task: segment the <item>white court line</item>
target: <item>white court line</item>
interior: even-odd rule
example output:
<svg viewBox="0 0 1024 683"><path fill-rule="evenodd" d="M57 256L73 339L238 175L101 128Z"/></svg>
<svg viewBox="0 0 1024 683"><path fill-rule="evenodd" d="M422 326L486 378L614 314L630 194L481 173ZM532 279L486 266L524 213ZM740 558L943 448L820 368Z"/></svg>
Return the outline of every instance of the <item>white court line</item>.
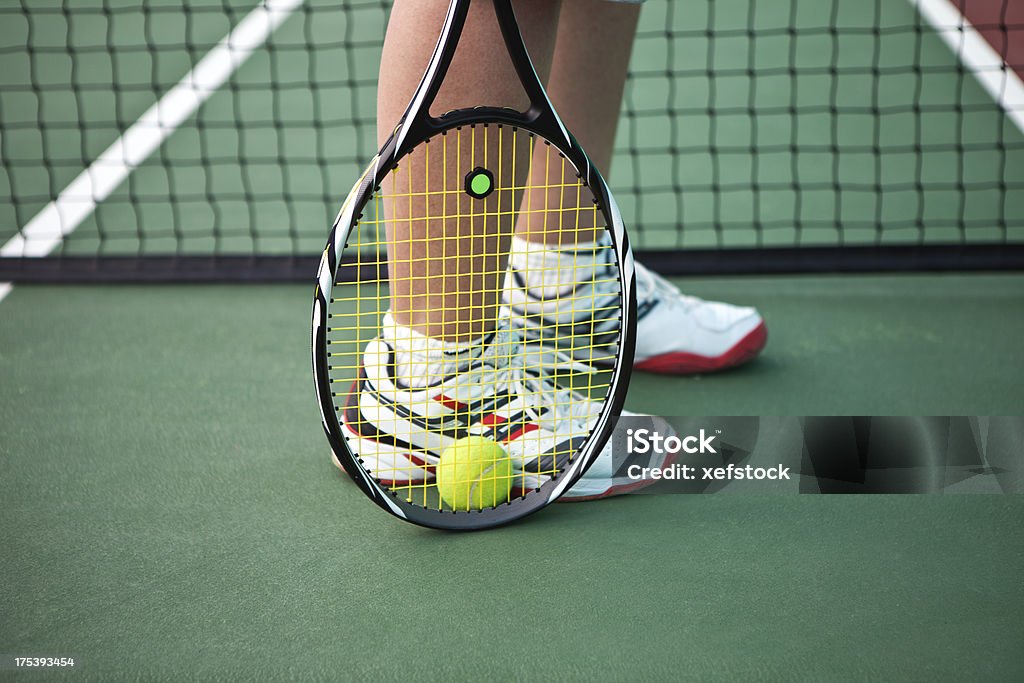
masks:
<svg viewBox="0 0 1024 683"><path fill-rule="evenodd" d="M97 204L104 200L231 76L290 14L301 4L303 0L265 0L247 15L172 88L168 91L46 206L0 249L0 257L40 257L48 254L95 210ZM11 283L0 283L0 301L11 291Z"/></svg>
<svg viewBox="0 0 1024 683"><path fill-rule="evenodd" d="M910 0L922 17L926 20L954 54L971 72L979 83L1002 108L1020 131L1024 134L1024 84L1014 70L1003 62L1002 58L983 36L949 0Z"/></svg>

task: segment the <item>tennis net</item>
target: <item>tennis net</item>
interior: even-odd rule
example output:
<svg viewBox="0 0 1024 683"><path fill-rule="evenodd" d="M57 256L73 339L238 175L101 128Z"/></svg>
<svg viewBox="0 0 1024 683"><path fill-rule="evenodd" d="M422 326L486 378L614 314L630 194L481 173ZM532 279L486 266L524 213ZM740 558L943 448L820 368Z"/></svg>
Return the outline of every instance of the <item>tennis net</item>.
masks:
<svg viewBox="0 0 1024 683"><path fill-rule="evenodd" d="M610 179L636 248L651 265L670 273L761 272L1019 268L1024 266L1024 47L1024 7L1009 0L713 0L689 3L649 0L641 15ZM309 280L340 201L375 150L375 96L381 46L390 3L355 0L193 0L183 3L170 0L25 0L0 6L0 280Z"/></svg>

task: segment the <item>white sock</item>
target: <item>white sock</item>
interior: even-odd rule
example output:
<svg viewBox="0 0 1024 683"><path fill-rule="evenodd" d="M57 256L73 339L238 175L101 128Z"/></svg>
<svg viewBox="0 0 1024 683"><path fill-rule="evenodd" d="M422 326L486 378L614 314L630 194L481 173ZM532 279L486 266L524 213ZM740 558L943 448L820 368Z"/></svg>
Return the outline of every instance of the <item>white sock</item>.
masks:
<svg viewBox="0 0 1024 683"><path fill-rule="evenodd" d="M529 242L518 237L513 237L510 258L512 266L525 281L527 286L536 297L544 299L563 296L576 284L594 280L597 273L606 269L611 258L611 246L605 239L595 243L582 243L561 249Z"/></svg>
<svg viewBox="0 0 1024 683"><path fill-rule="evenodd" d="M467 366L472 359L479 358L493 337L493 333L467 343L447 342L426 336L409 327L397 323L389 311L382 320L383 337L395 351L395 378L405 386L413 388L423 388L443 381L446 377Z"/></svg>

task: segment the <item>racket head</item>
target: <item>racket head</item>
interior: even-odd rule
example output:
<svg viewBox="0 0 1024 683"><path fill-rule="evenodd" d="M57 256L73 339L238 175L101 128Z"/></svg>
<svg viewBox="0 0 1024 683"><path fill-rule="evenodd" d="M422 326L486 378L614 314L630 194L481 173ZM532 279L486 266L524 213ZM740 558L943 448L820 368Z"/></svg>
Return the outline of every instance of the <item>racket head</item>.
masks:
<svg viewBox="0 0 1024 683"><path fill-rule="evenodd" d="M339 212L320 262L312 317L313 367L323 427L336 458L367 496L388 512L413 523L442 529L479 529L503 524L535 511L555 500L586 471L608 440L615 419L621 411L630 374L635 336L635 299L632 257L618 211L604 181L575 140L562 147L517 113L502 109L476 109L451 112L438 119L423 138L405 136L405 152L398 151L396 132L360 178ZM418 150L468 132L485 135L490 130L511 138L525 138L533 155L540 149L559 161L558 184L573 187L586 194L588 209L603 229L602 255L611 263L617 289L618 332L613 353L599 379L588 376L565 380L576 391L580 382L589 387L587 407L597 414L589 433L576 440L574 453L540 485L493 507L481 509L454 509L429 492L430 482L403 485L368 463L368 454L355 447L351 432L346 432L344 412L359 392L360 373L366 370L358 356L379 334L391 284L386 273L386 238L382 238L381 212L388 188ZM499 205L520 202L525 189L495 170L495 190L487 199L476 200L464 186L453 208L457 216L467 205L494 202ZM446 194L459 194L451 188L474 169L455 168L444 184ZM561 342L567 336L562 328L547 336Z"/></svg>

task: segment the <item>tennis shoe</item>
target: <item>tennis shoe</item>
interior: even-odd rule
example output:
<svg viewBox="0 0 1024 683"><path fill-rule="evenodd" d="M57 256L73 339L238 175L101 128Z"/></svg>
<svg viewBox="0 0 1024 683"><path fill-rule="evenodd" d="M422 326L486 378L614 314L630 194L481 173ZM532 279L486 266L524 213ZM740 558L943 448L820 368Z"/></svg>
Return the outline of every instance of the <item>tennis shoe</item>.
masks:
<svg viewBox="0 0 1024 683"><path fill-rule="evenodd" d="M586 245L558 250L514 238L502 297L509 317L527 338L567 354L579 361L604 366L615 361L619 318L617 299L619 289L611 249ZM759 354L767 342L767 328L757 309L704 300L682 293L677 287L639 263L635 263L637 300L637 338L634 359L634 369L666 374L688 374L718 371L748 362ZM575 282L571 286L552 287L547 282ZM565 271L571 268L575 277L567 277Z"/></svg>
<svg viewBox="0 0 1024 683"><path fill-rule="evenodd" d="M511 458L517 478L512 489L535 490L564 468L588 437L599 413L599 403L559 387L535 355L522 345L516 332L500 328L473 346L448 353L440 347L444 344L397 326L386 316L383 335L367 344L357 379L342 412L342 425L349 445L366 469L384 484L393 487L432 482L441 452L458 439L477 434L501 443ZM578 371L591 370L563 359Z"/></svg>
<svg viewBox="0 0 1024 683"><path fill-rule="evenodd" d="M648 453L629 454L619 458L614 458L612 447L607 445L585 474L558 500L562 502L580 502L600 499L634 492L657 482L653 479L632 476L646 468L664 468L669 466L675 461L675 455L651 448ZM623 417L642 418L630 420L630 425L637 429L647 429L652 433L656 432L666 438L678 435L672 426L662 418L623 411Z"/></svg>

